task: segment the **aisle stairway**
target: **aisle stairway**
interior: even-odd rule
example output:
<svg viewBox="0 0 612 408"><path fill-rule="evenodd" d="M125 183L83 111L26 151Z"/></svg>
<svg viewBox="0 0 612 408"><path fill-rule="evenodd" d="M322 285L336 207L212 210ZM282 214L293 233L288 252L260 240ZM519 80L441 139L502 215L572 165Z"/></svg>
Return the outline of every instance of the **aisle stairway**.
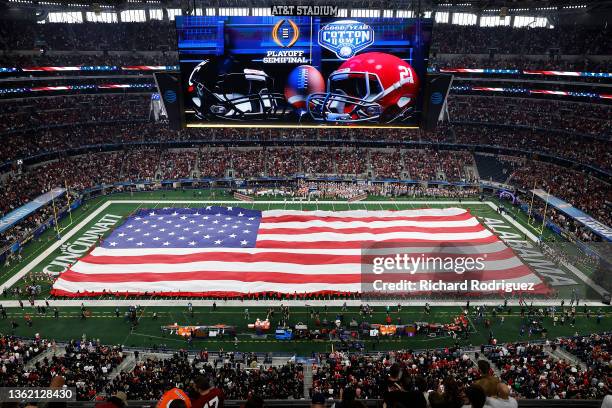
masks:
<svg viewBox="0 0 612 408"><path fill-rule="evenodd" d="M111 381L118 376L120 372L124 371L129 372L133 370L135 366L136 361L133 353L125 353L125 357L121 364L114 369L109 375L109 378Z"/></svg>
<svg viewBox="0 0 612 408"><path fill-rule="evenodd" d="M583 370L587 370L586 364L576 356L573 355L564 350L563 348L559 347L553 352L551 347L547 347L547 352L558 359L564 360L570 363L575 366L578 365Z"/></svg>
<svg viewBox="0 0 612 408"><path fill-rule="evenodd" d="M36 363L45 359L46 358L51 359L54 355L58 356L63 356L65 353L65 349L62 347L58 347L56 352L54 353L52 348L48 348L44 351L38 355L28 361L24 366L26 369L30 369L34 367Z"/></svg>
<svg viewBox="0 0 612 408"><path fill-rule="evenodd" d="M474 156L479 176L481 180L490 181L501 183L506 183L515 167L513 164L507 162L503 162L493 155L475 154Z"/></svg>
<svg viewBox="0 0 612 408"><path fill-rule="evenodd" d="M310 389L312 388L313 380L312 376L313 372L311 363L305 363L304 366L304 398L309 399L310 399Z"/></svg>
<svg viewBox="0 0 612 408"><path fill-rule="evenodd" d="M501 372L497 366L482 353L479 352L479 356L476 360L475 355L476 351L471 351L466 353L474 363L477 367L478 360L484 360L488 362L495 375L498 377L501 375Z"/></svg>

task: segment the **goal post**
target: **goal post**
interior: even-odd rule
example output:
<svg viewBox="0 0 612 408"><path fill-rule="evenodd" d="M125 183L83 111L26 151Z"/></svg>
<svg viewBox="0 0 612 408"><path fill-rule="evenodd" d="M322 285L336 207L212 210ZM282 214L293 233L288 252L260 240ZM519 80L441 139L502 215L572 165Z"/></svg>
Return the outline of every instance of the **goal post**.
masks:
<svg viewBox="0 0 612 408"><path fill-rule="evenodd" d="M61 214L59 214L60 209L59 210L57 206L53 197L52 199L53 214L56 233L58 238L61 237L61 233L65 230L69 228L73 225L73 221L71 204L70 190L67 181L65 181L65 190L67 205L67 211L69 219L68 223L62 227L59 222Z"/></svg>
<svg viewBox="0 0 612 408"><path fill-rule="evenodd" d="M537 219L537 213L536 208L534 205L536 194L536 182L534 182L533 190L532 188L531 193L531 197L529 206L528 211L528 217L527 224L542 237L544 230L546 226L546 221L548 209L548 201L550 196L550 192L546 190L546 194L542 197L543 196L537 196L544 200L544 211L540 214L542 218L541 224Z"/></svg>

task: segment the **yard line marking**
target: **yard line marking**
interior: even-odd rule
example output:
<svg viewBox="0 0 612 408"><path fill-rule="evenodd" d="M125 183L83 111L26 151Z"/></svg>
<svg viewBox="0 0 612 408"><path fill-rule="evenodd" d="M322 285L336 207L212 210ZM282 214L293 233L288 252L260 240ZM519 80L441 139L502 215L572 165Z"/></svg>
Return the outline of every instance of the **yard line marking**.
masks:
<svg viewBox="0 0 612 408"><path fill-rule="evenodd" d="M84 301L87 307L129 307L137 303L141 306L182 307L189 301L196 307L211 307L214 301L221 307L278 307L279 300L234 300L222 301L218 299L176 299L172 298L156 299L123 299L114 299L96 300L92 299L64 300L50 300L51 305L59 307L78 307ZM321 300L309 300L308 305L322 307L326 305L330 307L340 307L346 302L347 306L356 307L363 304L362 300L346 299L325 299ZM464 300L459 301L453 300L427 300L431 306L461 306L465 304ZM559 306L560 299L534 299L534 306ZM394 306L398 304L396 299L386 301L370 301L369 304L374 307L384 307L388 305ZM608 310L612 310L612 306L602 305L599 300L581 301L581 303L591 307L602 307ZM402 307L423 306L424 301L416 299L414 300L402 300ZM288 300L284 299L283 303L291 307L305 307L305 300ZM14 300L2 301L2 305L6 308L19 308L18 301ZM492 306L499 306L499 299L478 301L479 305ZM518 306L518 299L512 299L507 303L511 306ZM34 304L42 304L44 300L36 299Z"/></svg>
<svg viewBox="0 0 612 408"><path fill-rule="evenodd" d="M469 315L469 312L467 316L466 316L471 326L474 330L477 334L478 332L478 331L474 324L473 323Z"/></svg>

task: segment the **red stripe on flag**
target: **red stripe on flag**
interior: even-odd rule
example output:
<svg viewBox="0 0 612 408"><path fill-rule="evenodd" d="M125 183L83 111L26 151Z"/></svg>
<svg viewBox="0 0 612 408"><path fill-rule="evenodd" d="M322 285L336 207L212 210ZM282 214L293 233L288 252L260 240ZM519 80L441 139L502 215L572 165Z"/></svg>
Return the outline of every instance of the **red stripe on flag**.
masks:
<svg viewBox="0 0 612 408"><path fill-rule="evenodd" d="M399 232L412 232L437 233L462 233L479 232L485 229L482 225L478 224L473 226L453 227L427 227L405 226L396 226L380 228L369 228L365 227L345 228L319 227L314 227L295 229L297 228L259 228L259 234L278 234L295 235L315 233L329 232L341 234L346 234L369 233L377 234Z"/></svg>
<svg viewBox="0 0 612 408"><path fill-rule="evenodd" d="M442 222L467 220L474 217L468 212L466 212L461 214L449 216L401 216L379 217L351 217L304 215L296 215L268 216L264 216L261 221L261 224L280 222L294 222L317 221L332 222L336 221L343 222L352 222L356 221L363 222L374 222L397 221L412 221L423 222L442 221Z"/></svg>
<svg viewBox="0 0 612 408"><path fill-rule="evenodd" d="M314 283L351 284L367 281L372 282L379 279L385 282L396 282L402 279L411 281L428 280L440 280L452 282L475 279L481 281L487 281L502 278L506 280L519 278L530 275L529 269L525 265L500 271L467 272L463 274L458 274L450 272L442 273L428 273L408 274L410 273L380 275L356 273L352 274L334 274L333 272L317 274L305 274L278 272L258 272L254 271L246 272L212 271L170 272L165 273L143 272L124 274L84 274L69 270L61 275L61 279L72 282L95 282L114 283L176 281L215 281L226 280L244 282L258 282L306 284Z"/></svg>
<svg viewBox="0 0 612 408"><path fill-rule="evenodd" d="M143 264L180 264L194 262L204 262L208 261L252 263L261 262L270 262L287 263L303 265L342 264L371 262L374 257L386 255L344 255L322 254L311 254L276 252L259 253L255 254L231 252L211 252L180 255L164 255L160 254L150 255L116 256L100 256L88 255L82 258L81 262L100 265ZM504 250L485 254L479 253L426 253L425 258L437 257L442 258L450 257L454 258L470 256L470 257L485 256L487 261L493 261L511 258L515 256L511 249L505 248ZM405 251L400 253L408 253L420 258L421 252L413 253ZM446 249L441 246L441 250Z"/></svg>
<svg viewBox="0 0 612 408"><path fill-rule="evenodd" d="M500 241L493 235L488 237L475 239L451 241L452 240L443 240L403 239L399 239L376 241L378 240L356 241L347 241L345 242L333 241L297 242L266 240L257 241L256 248L275 248L294 249L298 248L303 249L338 249L379 248L387 248L400 247L406 244L423 244L428 243L434 246L438 246L442 244L447 245L451 242L457 242L458 247L461 243L480 244L492 243Z"/></svg>
<svg viewBox="0 0 612 408"><path fill-rule="evenodd" d="M147 294L149 295L154 294L157 296L174 296L197 297L220 297L224 298L233 297L244 297L246 293L233 290L229 291L209 291L203 292L181 291L176 292L169 289L163 292L155 291L144 291L140 290L132 291L88 291L72 292L55 288L50 291L53 296L57 296L73 298L77 298L89 296L98 296L111 294L115 296L139 296ZM346 295L352 292L346 292L330 290L310 292L309 295L314 296L320 295ZM529 292L531 294L546 294L550 293L550 288L541 283L534 285L534 290ZM247 293L252 297L261 296L270 296L273 294L280 295L286 293L271 291ZM410 293L416 295L424 295L431 294L431 291L417 291ZM297 293L297 299L309 299L301 293ZM494 292L499 294L499 291Z"/></svg>

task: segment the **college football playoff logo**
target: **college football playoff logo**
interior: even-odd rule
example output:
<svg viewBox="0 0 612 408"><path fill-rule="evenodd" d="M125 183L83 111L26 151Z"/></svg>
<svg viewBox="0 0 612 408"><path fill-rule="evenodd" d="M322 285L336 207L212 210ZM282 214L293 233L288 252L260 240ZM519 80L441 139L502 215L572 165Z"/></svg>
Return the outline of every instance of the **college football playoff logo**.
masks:
<svg viewBox="0 0 612 408"><path fill-rule="evenodd" d="M288 48L293 46L297 41L299 37L299 29L297 25L292 20L288 19L280 19L274 26L272 30L272 38L276 44L283 48Z"/></svg>

